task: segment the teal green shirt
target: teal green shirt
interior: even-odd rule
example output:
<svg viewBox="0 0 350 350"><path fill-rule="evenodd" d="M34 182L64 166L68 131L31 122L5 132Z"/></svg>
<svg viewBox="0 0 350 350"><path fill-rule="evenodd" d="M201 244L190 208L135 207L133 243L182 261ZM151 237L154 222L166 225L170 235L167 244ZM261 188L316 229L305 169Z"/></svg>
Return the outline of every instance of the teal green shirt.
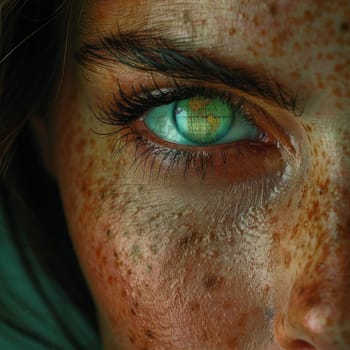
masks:
<svg viewBox="0 0 350 350"><path fill-rule="evenodd" d="M4 199L0 197L0 350L36 350L59 349L66 350L86 349L90 350L101 349L99 338L97 332L90 324L57 282L48 276L35 257L29 246L24 240L20 249L16 246L10 229L12 226L6 216L4 208ZM30 270L35 276L34 280L28 274L28 269L23 265L21 256L24 252L30 265ZM14 217L22 218L22 212Z"/></svg>

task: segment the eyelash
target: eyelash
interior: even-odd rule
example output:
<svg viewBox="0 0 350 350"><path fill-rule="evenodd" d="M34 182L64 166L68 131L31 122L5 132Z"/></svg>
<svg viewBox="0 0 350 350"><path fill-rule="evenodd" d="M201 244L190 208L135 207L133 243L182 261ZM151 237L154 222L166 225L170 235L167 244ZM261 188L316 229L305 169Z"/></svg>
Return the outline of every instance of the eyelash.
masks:
<svg viewBox="0 0 350 350"><path fill-rule="evenodd" d="M171 82L172 88L161 88L153 79L151 88L140 85L138 89L132 88L131 94L124 91L118 83L118 93L113 95L112 102L106 107L100 106L100 112L97 116L98 120L105 124L118 127L118 129L107 135L118 135L115 140L113 153L115 157L131 143L135 145L135 155L131 166L137 169L139 163L143 162L143 173L145 174L146 163L150 161L150 172L156 171L156 178L163 174L165 179L170 175L172 169L182 170L182 177L187 180L190 170L194 170L196 174L201 180L205 179L208 171L221 161L221 169L227 174L228 153L232 154L233 149L236 160L252 154L256 155L259 150L263 152L261 156L266 157L272 148L276 149L277 141L270 138L266 132L262 130L251 110L258 111L265 117L265 113L259 107L247 102L244 98L220 89L198 85L192 85L180 86L175 79ZM165 146L160 144L162 140L154 140L150 137L145 137L137 130L136 123L142 121L142 116L152 108L170 103L179 100L191 98L195 96L217 98L231 106L235 111L243 113L248 121L262 131L257 141L240 141L228 144L197 147L186 146L164 142ZM158 160L159 166L155 167ZM265 176L265 173L257 176ZM242 174L248 177L250 174Z"/></svg>

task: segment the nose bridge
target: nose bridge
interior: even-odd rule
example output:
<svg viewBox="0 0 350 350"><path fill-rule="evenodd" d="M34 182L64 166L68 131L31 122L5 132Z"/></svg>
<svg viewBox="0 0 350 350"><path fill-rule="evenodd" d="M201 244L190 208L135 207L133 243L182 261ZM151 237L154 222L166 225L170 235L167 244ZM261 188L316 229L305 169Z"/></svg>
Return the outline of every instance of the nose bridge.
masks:
<svg viewBox="0 0 350 350"><path fill-rule="evenodd" d="M313 223L307 226L300 234L300 241L297 266L286 297L285 304L279 311L275 321L275 337L282 349L289 350L315 349L320 350L343 350L350 349L350 223L349 184L342 178L334 179L328 185L328 191L317 191L318 198L318 204ZM313 242L305 251L305 239ZM316 191L313 190L314 199ZM309 258L305 258L306 254Z"/></svg>

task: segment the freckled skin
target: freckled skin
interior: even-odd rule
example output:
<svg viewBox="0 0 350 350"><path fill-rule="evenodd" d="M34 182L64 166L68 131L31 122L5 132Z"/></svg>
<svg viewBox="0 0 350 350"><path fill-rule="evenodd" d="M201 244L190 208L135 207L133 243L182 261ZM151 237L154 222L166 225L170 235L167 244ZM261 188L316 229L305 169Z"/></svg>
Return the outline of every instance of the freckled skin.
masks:
<svg viewBox="0 0 350 350"><path fill-rule="evenodd" d="M228 64L233 60L266 67L284 83L300 93L304 104L303 115L299 118L271 107L272 116L286 131L295 149L294 155L281 148L284 175L275 177L264 187L258 180L218 181L218 185L195 181L190 185L171 179L167 182L143 176L149 165L130 168L135 150L131 143L120 154L113 156L115 139L92 132L110 130L94 118L97 103L106 103L117 87L116 76L125 86L140 78L140 74L117 65L110 70L102 69L83 73L69 53L62 89L53 112L52 131L53 167L61 192L69 229L82 267L97 305L104 350L208 349L213 350L246 349L267 350L288 349L346 350L350 348L350 196L349 192L350 158L350 2L344 1L247 1L139 2L131 7L123 1L104 1L86 3L81 24L83 29L78 42L94 35L98 28L112 29L118 19L121 28L142 25L151 26L158 22L170 28L172 35L180 34L197 48L210 55L219 52L222 63Z"/></svg>

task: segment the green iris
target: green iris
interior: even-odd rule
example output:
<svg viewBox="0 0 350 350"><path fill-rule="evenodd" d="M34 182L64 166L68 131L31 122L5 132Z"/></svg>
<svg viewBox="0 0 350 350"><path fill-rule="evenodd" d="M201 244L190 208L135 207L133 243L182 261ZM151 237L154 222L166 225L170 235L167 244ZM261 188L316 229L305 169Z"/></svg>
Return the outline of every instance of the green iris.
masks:
<svg viewBox="0 0 350 350"><path fill-rule="evenodd" d="M159 137L169 142L186 145L198 146L229 143L242 140L251 139L256 139L259 133L258 129L240 111L236 110L230 105L217 98L211 98L197 96L173 102L169 104L153 108L144 118L144 121L149 130Z"/></svg>

